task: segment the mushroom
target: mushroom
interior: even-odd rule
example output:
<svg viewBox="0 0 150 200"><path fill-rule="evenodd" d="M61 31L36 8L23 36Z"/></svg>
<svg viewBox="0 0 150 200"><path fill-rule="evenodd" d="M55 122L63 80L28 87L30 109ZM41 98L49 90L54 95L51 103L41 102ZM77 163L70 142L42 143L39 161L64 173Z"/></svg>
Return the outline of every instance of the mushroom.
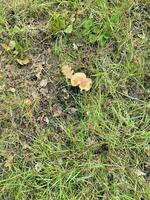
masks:
<svg viewBox="0 0 150 200"><path fill-rule="evenodd" d="M78 87L82 90L80 91L84 90L86 91L90 90L90 89L92 85L92 81L89 77L88 79L85 74L80 72L77 72L79 73L74 73L76 74L72 75L71 80L71 85L74 86L80 86Z"/></svg>
<svg viewBox="0 0 150 200"><path fill-rule="evenodd" d="M73 72L72 68L67 65L64 65L62 68L62 72L67 79L71 79L72 76L74 71Z"/></svg>

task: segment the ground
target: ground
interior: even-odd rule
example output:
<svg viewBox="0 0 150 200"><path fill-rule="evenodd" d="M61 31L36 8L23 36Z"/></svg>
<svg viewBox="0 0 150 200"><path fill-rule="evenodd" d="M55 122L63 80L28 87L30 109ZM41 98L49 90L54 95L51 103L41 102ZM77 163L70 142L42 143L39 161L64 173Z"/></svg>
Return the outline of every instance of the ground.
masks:
<svg viewBox="0 0 150 200"><path fill-rule="evenodd" d="M150 178L150 69L149 63L150 59L149 53L150 31L150 1L119 0L87 0L83 1L73 0L0 0L0 7L0 177L0 199L5 200L114 200L150 200L149 182ZM92 88L88 91L82 91L77 87L73 87L63 74L62 69L63 65L67 65L77 72L82 72L92 79Z"/></svg>

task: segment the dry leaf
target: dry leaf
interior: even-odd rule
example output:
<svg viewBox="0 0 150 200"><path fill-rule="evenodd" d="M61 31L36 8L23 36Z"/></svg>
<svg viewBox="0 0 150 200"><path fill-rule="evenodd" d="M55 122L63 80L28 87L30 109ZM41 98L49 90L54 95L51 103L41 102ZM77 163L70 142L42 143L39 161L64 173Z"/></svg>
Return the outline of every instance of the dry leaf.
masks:
<svg viewBox="0 0 150 200"><path fill-rule="evenodd" d="M24 101L24 104L27 106L31 106L32 105L32 101L28 98L27 97Z"/></svg>
<svg viewBox="0 0 150 200"><path fill-rule="evenodd" d="M48 98L49 96L49 92L47 86L46 88L42 88L41 87L40 92L44 97Z"/></svg>
<svg viewBox="0 0 150 200"><path fill-rule="evenodd" d="M34 65L33 65L35 76L36 74L37 79L41 79L42 69L43 71L42 63L38 63Z"/></svg>
<svg viewBox="0 0 150 200"><path fill-rule="evenodd" d="M80 91L84 90L86 91L90 90L90 89L92 85L92 81L89 77L88 79L84 73L76 73L72 76L71 81L71 85L74 86L80 86L78 87L82 90Z"/></svg>
<svg viewBox="0 0 150 200"><path fill-rule="evenodd" d="M46 87L48 82L47 79L42 79L40 83L40 87Z"/></svg>
<svg viewBox="0 0 150 200"><path fill-rule="evenodd" d="M127 88L126 87L123 91L123 93L126 97L127 96L129 95L128 91L129 92Z"/></svg>
<svg viewBox="0 0 150 200"><path fill-rule="evenodd" d="M37 91L33 91L31 94L34 100L39 99L39 95Z"/></svg>
<svg viewBox="0 0 150 200"><path fill-rule="evenodd" d="M91 145L95 144L95 140L91 137L88 137L87 140L87 145Z"/></svg>
<svg viewBox="0 0 150 200"><path fill-rule="evenodd" d="M80 9L77 11L77 15L83 15L85 11L85 9Z"/></svg>
<svg viewBox="0 0 150 200"><path fill-rule="evenodd" d="M60 105L56 104L52 106L54 107L52 109L53 113L53 117L57 117L61 116L63 112L62 111L62 107Z"/></svg>
<svg viewBox="0 0 150 200"><path fill-rule="evenodd" d="M17 59L17 62L21 65L26 65L30 62L28 58L27 57L23 59Z"/></svg>
<svg viewBox="0 0 150 200"><path fill-rule="evenodd" d="M51 49L51 48L48 48L47 51L50 55L52 50Z"/></svg>
<svg viewBox="0 0 150 200"><path fill-rule="evenodd" d="M7 160L5 161L4 166L4 167L9 169L10 171L13 163L13 156L9 156Z"/></svg>
<svg viewBox="0 0 150 200"><path fill-rule="evenodd" d="M1 46L6 50L10 49L9 48L9 47L7 43L3 43Z"/></svg>
<svg viewBox="0 0 150 200"><path fill-rule="evenodd" d="M36 74L37 79L41 79L41 71Z"/></svg>
<svg viewBox="0 0 150 200"><path fill-rule="evenodd" d="M66 78L71 79L72 76L74 71L73 72L72 68L67 65L64 65L62 68L62 72Z"/></svg>
<svg viewBox="0 0 150 200"><path fill-rule="evenodd" d="M18 51L14 50L13 53L14 55L18 55L20 53Z"/></svg>
<svg viewBox="0 0 150 200"><path fill-rule="evenodd" d="M21 143L23 149L25 150L30 148L28 144L24 141L19 142Z"/></svg>
<svg viewBox="0 0 150 200"><path fill-rule="evenodd" d="M76 114L78 111L79 110L73 107L72 106L69 110L71 114Z"/></svg>

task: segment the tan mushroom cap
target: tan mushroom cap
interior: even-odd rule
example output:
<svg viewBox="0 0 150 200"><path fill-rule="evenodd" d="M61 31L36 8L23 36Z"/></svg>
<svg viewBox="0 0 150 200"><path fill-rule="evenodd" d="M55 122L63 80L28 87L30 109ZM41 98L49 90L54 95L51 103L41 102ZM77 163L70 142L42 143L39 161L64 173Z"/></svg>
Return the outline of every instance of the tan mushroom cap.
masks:
<svg viewBox="0 0 150 200"><path fill-rule="evenodd" d="M87 91L91 88L92 84L92 80L89 78L87 78L85 74L80 72L79 73L75 73L71 78L71 85L74 86L78 86L79 84L79 88L82 90L86 90Z"/></svg>
<svg viewBox="0 0 150 200"><path fill-rule="evenodd" d="M65 76L66 78L71 79L72 76L74 71L73 72L72 68L67 65L64 65L62 68L62 72Z"/></svg>
<svg viewBox="0 0 150 200"><path fill-rule="evenodd" d="M72 86L76 86L80 85L82 81L84 81L85 78L86 80L86 75L84 73L78 72L79 73L75 73L71 78L71 84Z"/></svg>
<svg viewBox="0 0 150 200"><path fill-rule="evenodd" d="M92 88L92 80L89 78L85 78L87 79L83 80L79 86L80 89L83 90L87 91L90 90L91 86Z"/></svg>

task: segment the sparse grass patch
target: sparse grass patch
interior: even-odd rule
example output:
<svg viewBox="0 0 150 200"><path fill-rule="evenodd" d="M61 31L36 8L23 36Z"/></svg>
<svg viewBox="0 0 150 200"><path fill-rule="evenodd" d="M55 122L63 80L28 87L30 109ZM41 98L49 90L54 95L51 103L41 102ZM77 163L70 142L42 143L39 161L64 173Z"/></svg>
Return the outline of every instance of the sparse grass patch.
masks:
<svg viewBox="0 0 150 200"><path fill-rule="evenodd" d="M149 27L150 5L148 1L115 1L97 0L93 1L31 0L20 1L18 0L6 1L1 0L0 6L0 129L0 200L25 200L29 199L46 200L100 200L146 200L150 199L149 183L150 179L150 112L149 95L150 91L149 60ZM92 88L86 92L81 92L78 87L72 87L69 81L63 76L61 69L63 65L68 65L75 72L82 72L92 79Z"/></svg>

